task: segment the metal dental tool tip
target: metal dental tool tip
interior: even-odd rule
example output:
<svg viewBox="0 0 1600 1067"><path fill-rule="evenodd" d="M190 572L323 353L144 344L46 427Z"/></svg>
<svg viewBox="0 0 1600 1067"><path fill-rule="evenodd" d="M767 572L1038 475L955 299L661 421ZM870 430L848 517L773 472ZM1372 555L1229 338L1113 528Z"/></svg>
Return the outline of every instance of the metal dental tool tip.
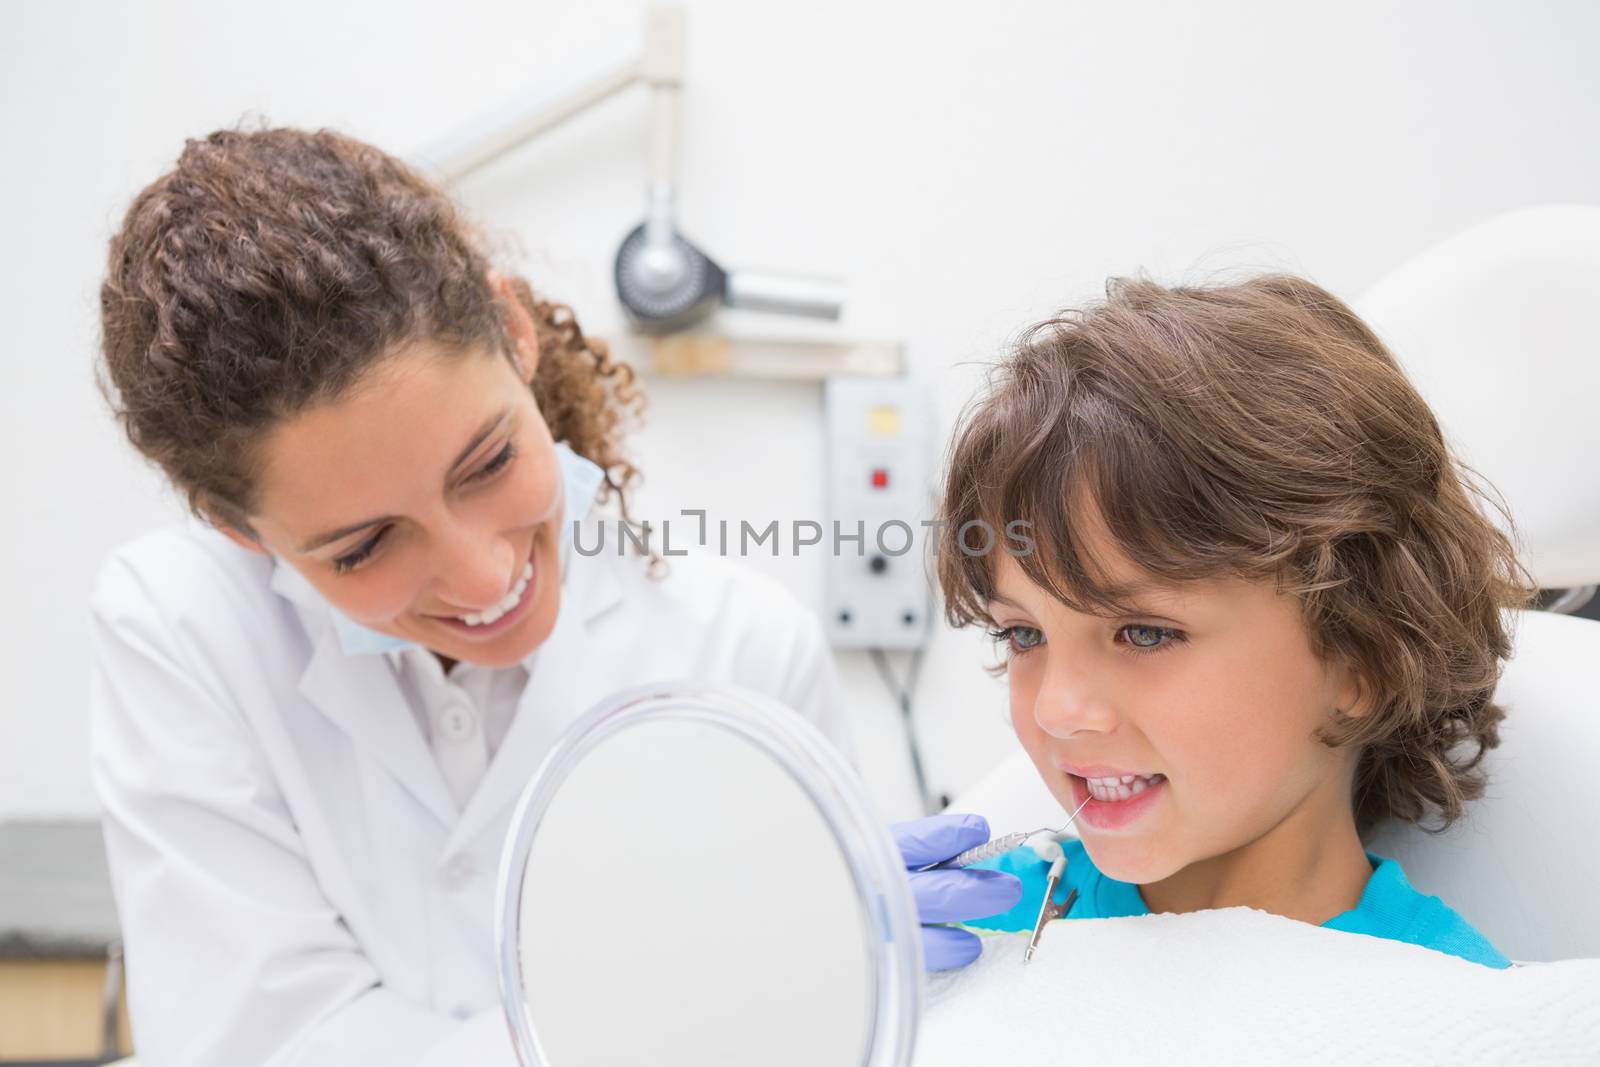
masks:
<svg viewBox="0 0 1600 1067"><path fill-rule="evenodd" d="M1064 855L1052 865L1041 910L1034 927L1025 953L1024 964L1030 962L1039 944L1043 930L1048 923L1066 916L1075 902L1077 891L1074 887L1060 904L1053 903L1051 899L1058 885L1065 866Z"/></svg>

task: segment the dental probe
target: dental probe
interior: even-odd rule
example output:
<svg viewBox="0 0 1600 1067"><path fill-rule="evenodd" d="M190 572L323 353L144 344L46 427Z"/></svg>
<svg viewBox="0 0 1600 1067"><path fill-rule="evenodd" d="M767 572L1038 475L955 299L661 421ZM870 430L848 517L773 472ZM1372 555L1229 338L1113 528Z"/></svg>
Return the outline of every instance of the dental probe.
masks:
<svg viewBox="0 0 1600 1067"><path fill-rule="evenodd" d="M1044 828L1031 831L1011 833L962 852L946 860L920 868L919 871L964 868L1022 846L1028 839L1041 834L1058 835L1065 832L1073 823L1091 798L1087 798L1070 816L1066 823L1058 829Z"/></svg>

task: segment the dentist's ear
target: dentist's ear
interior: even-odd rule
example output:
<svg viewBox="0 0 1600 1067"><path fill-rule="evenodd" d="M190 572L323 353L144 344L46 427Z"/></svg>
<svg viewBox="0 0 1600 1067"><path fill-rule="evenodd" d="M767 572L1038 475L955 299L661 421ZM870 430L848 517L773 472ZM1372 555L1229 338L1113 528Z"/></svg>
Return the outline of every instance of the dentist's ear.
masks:
<svg viewBox="0 0 1600 1067"><path fill-rule="evenodd" d="M513 346L513 356L524 382L531 383L535 374L539 357L538 331L532 316L519 298L512 281L491 268L487 273L487 279L498 303L503 327Z"/></svg>
<svg viewBox="0 0 1600 1067"><path fill-rule="evenodd" d="M235 543L248 551L264 555L272 555L268 549L249 534L243 533L226 523L213 519L211 523L215 529L222 533Z"/></svg>

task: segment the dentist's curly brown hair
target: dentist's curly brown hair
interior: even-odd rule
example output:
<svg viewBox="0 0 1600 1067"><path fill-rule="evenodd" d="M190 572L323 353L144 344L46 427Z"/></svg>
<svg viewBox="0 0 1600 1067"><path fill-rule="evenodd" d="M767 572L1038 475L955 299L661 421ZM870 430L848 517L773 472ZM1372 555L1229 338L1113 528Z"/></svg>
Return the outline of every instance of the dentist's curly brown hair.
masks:
<svg viewBox="0 0 1600 1067"><path fill-rule="evenodd" d="M1222 577L1268 580L1299 600L1313 649L1322 659L1352 666L1366 687L1363 715L1332 708L1320 740L1359 749L1353 800L1357 825L1364 830L1386 817L1447 827L1484 788L1482 755L1497 743L1503 712L1492 697L1511 642L1509 609L1527 606L1535 590L1507 534L1488 516L1505 508L1449 451L1433 414L1374 332L1334 295L1299 277L1272 274L1234 285L1168 288L1146 280L1113 280L1104 301L1030 328L968 415L950 454L937 565L952 624L989 623L994 556L965 552L958 540L967 524L982 520L992 532L1026 519L1035 550L1012 549L1026 576L1078 611L1124 611L1084 557L1083 515L1072 502L1092 501L1124 554L1147 573L1172 581Z"/></svg>
<svg viewBox="0 0 1600 1067"><path fill-rule="evenodd" d="M256 511L261 441L268 430L311 405L339 398L407 341L432 340L464 353L488 348L516 359L488 279L489 264L472 229L444 193L380 150L332 131L223 130L187 142L176 166L137 195L111 245L101 304L103 362L96 379L133 445L166 474L198 517L256 537L248 517ZM552 434L605 471L602 502L615 493L626 518L627 494L638 473L622 452L622 436L643 413L631 368L612 360L604 343L584 334L569 308L536 296L524 279L512 277L511 286L537 326L540 354L531 390Z"/></svg>

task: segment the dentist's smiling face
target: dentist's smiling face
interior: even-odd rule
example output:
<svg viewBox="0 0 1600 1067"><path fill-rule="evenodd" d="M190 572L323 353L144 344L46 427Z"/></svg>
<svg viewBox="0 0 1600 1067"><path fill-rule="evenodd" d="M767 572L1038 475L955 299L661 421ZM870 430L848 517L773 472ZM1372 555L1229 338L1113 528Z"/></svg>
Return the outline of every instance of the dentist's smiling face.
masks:
<svg viewBox="0 0 1600 1067"><path fill-rule="evenodd" d="M1313 655L1297 601L1265 583L1227 580L1155 585L1119 551L1098 521L1086 549L1111 586L1146 587L1132 598L1137 614L1105 618L1073 611L1030 580L1012 558L1000 557L990 615L1005 636L1013 727L1042 777L1067 812L1089 800L1076 825L1095 864L1109 877L1145 886L1146 901L1154 910L1189 910L1161 897L1162 880L1194 881L1179 896L1207 907L1258 899L1235 891L1260 876L1290 881L1319 867L1323 843L1355 839L1350 802L1354 755L1325 747L1314 735L1336 707L1352 710L1360 688Z"/></svg>
<svg viewBox="0 0 1600 1067"><path fill-rule="evenodd" d="M551 436L529 388L535 360L525 358L522 372L498 350L450 352L433 343L416 343L388 356L342 399L303 411L272 430L263 441L258 513L251 519L263 547L293 566L342 614L370 629L419 643L445 658L497 667L519 662L551 633L559 607L559 546L563 484Z"/></svg>

